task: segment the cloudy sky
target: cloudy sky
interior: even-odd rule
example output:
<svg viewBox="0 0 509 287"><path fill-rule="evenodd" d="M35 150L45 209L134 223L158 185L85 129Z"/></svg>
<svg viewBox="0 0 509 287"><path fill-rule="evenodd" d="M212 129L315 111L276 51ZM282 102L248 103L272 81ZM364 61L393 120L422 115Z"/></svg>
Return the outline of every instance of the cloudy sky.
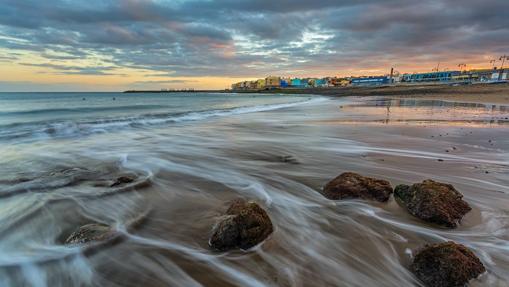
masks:
<svg viewBox="0 0 509 287"><path fill-rule="evenodd" d="M470 68L491 66L490 60L509 53L509 0L244 0L100 0L0 0L0 91L54 91L85 90L98 91L155 88L224 88L236 81L273 75L294 76L333 76L386 74L392 65L400 72L429 71L439 63L441 69L458 70L458 64L465 63Z"/></svg>

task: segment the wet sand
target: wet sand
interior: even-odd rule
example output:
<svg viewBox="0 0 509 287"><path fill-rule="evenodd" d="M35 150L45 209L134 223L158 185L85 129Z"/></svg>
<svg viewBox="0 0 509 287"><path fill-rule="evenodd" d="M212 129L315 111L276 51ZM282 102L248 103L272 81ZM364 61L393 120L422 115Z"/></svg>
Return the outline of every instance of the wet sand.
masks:
<svg viewBox="0 0 509 287"><path fill-rule="evenodd" d="M264 92L290 94L306 94L323 95L337 97L358 96L356 97L377 96L384 96L392 98L411 98L454 101L464 103L472 103L495 104L509 105L509 83L502 83L500 84L484 84L462 85L432 84L404 84L392 86L356 87L322 88L296 89L289 88L287 89L278 89L270 91L261 91Z"/></svg>
<svg viewBox="0 0 509 287"><path fill-rule="evenodd" d="M211 119L207 121L173 125L134 133L121 132L73 140L58 140L51 151L36 146L30 151L34 156L30 165L40 164L45 176L38 176L43 192L30 192L1 199L0 208L16 203L19 208L9 211L10 226L1 225L4 257L0 274L7 286L23 285L32 282L47 282L50 286L421 286L408 269L414 251L425 244L452 240L470 247L484 263L488 272L469 286L509 286L509 212L509 107L502 105L473 104L469 101L461 102L362 96L343 98L329 98L315 103L269 111ZM328 181L346 170L388 180L393 184L420 182L428 178L453 184L473 208L457 229L450 230L427 224L411 216L391 198L388 203L354 200L332 201L326 199L318 192ZM211 229L230 201L239 197L257 201L266 209L273 222L275 231L264 243L248 251L214 252L207 245ZM134 231L125 232L125 240L87 257L61 246L60 239L78 226L92 220L112 224L123 224L130 218L148 209L152 210L147 221ZM104 196L105 188L97 183L124 173L138 174L137 187ZM61 173L52 173L47 170L62 170L62 166L87 168L95 175L75 169L63 173L79 180L70 183L62 182ZM7 162L18 160L15 146L6 155ZM35 258L45 259L58 258L51 263L33 263ZM54 158L59 158L59 167L51 163Z"/></svg>
<svg viewBox="0 0 509 287"><path fill-rule="evenodd" d="M509 105L509 84L476 84L474 85L452 86L439 87L435 90L427 91L410 95L399 95L398 98L414 98L436 100L443 100L456 102L469 103L494 104L505 105ZM426 89L424 86L420 89Z"/></svg>

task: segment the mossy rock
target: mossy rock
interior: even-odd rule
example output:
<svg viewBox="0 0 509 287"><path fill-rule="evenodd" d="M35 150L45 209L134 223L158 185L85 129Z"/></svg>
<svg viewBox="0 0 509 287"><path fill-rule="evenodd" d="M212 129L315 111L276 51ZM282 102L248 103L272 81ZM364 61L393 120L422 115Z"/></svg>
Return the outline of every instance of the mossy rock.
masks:
<svg viewBox="0 0 509 287"><path fill-rule="evenodd" d="M257 245L267 238L273 231L273 225L266 211L257 204L253 202L247 202L243 200L235 200L229 207L224 217L214 227L208 244L215 250L222 251L238 248L246 250Z"/></svg>
<svg viewBox="0 0 509 287"><path fill-rule="evenodd" d="M452 242L443 243L426 246L417 253L410 267L411 272L415 274L427 287L463 287L471 280L476 278L487 270L479 259L473 252L463 245Z"/></svg>
<svg viewBox="0 0 509 287"><path fill-rule="evenodd" d="M391 184L388 181L384 180L367 177L351 172L347 172L340 175L329 182L326 185L323 189L322 193L326 198L334 200L347 199L353 199L357 198L380 201L380 202L384 202L388 201L393 191Z"/></svg>
<svg viewBox="0 0 509 287"><path fill-rule="evenodd" d="M426 180L421 183L417 183L412 185L399 185L395 188L394 195L397 202L404 207L413 215L427 222L434 223L449 228L454 228L458 226L463 216L471 210L471 208L468 203L462 200L463 195L455 189L452 185L433 181L434 180Z"/></svg>

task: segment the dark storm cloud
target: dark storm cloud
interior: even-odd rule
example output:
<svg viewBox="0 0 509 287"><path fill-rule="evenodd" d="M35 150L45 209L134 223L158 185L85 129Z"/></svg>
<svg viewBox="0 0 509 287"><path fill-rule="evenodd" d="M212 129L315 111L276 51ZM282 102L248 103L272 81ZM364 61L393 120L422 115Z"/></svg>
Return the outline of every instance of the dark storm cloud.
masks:
<svg viewBox="0 0 509 287"><path fill-rule="evenodd" d="M355 67L360 69L386 65L438 61L451 56L460 58L475 55L504 53L509 45L509 0L431 0L427 1L397 0L380 1L298 0L267 0L169 1L127 0L121 1L5 0L0 3L0 47L12 50L25 50L40 54L55 66L44 65L62 73L108 75L113 72L101 67L66 69L62 61L100 57L102 64L154 71L150 73L174 76L202 76L206 75L239 77L297 71L339 70ZM17 61L3 57L2 61Z"/></svg>
<svg viewBox="0 0 509 287"><path fill-rule="evenodd" d="M27 63L18 63L21 65L25 66L40 67L55 70L55 74L75 75L118 75L122 76L125 74L113 73L109 71L115 70L115 67L94 66L90 67L74 66L46 63L41 64Z"/></svg>

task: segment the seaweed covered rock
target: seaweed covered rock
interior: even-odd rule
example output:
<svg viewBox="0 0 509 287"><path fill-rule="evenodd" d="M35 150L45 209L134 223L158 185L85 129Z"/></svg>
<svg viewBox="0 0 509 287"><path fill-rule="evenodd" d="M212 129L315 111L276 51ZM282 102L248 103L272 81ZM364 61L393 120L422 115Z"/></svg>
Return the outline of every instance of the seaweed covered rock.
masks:
<svg viewBox="0 0 509 287"><path fill-rule="evenodd" d="M258 244L267 238L273 231L272 223L266 212L257 204L253 202L248 202L239 199L234 201L227 210L225 215L220 222L215 225L212 232L212 236L210 237L209 244L212 248L220 251L224 251L236 248L248 249Z"/></svg>
<svg viewBox="0 0 509 287"><path fill-rule="evenodd" d="M92 223L94 224L89 224L81 226L76 230L65 240L64 244L83 244L95 242L103 242L111 240L118 236L118 232L108 225L100 224Z"/></svg>
<svg viewBox="0 0 509 287"><path fill-rule="evenodd" d="M482 263L476 255L465 246L451 242L439 243L441 244L427 245L417 253L409 269L427 286L432 287L463 287L472 279L474 279L486 271Z"/></svg>
<svg viewBox="0 0 509 287"><path fill-rule="evenodd" d="M326 184L326 185L323 189L322 193L326 198L334 200L353 198L358 198L374 200L385 202L389 199L393 191L391 184L387 181L363 176L352 172L347 172L340 175Z"/></svg>
<svg viewBox="0 0 509 287"><path fill-rule="evenodd" d="M421 183L417 183L410 186L406 185L400 185L395 188L394 195L399 204L404 206L411 214L425 221L451 228L456 228L463 216L471 210L471 208L468 203L462 200L462 194L457 191L452 185L433 181L434 180L426 180Z"/></svg>

